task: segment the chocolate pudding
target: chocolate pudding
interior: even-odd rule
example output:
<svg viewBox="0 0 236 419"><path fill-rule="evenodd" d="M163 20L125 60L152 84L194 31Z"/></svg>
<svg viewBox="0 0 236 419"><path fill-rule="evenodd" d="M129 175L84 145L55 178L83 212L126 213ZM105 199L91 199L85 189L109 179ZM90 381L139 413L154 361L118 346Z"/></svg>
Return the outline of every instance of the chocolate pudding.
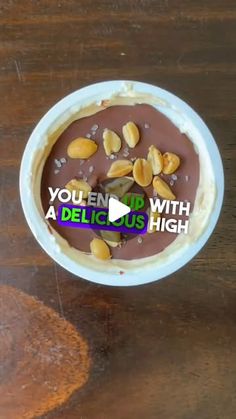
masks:
<svg viewBox="0 0 236 419"><path fill-rule="evenodd" d="M151 105L139 104L137 105L117 105L108 107L92 115L81 118L71 123L59 137L53 146L44 166L41 183L41 199L45 215L49 207L50 197L48 187L57 188L63 188L73 179L83 179L90 184L94 190L100 182L107 180L107 173L113 162L119 159L134 161L138 158L146 158L150 146L155 145L162 153L169 152L174 153L180 158L181 164L173 174L168 175L161 173L160 177L168 184L178 201L190 201L192 211L199 182L199 157L194 148L193 144L187 136L181 133L177 127L165 116ZM112 258L130 260L151 256L160 253L176 239L177 235L166 231L158 232L139 236L135 236L120 246L111 249ZM83 252L90 253L90 243L96 236L95 231L60 226L57 221L49 220L52 227L73 247ZM97 151L86 160L70 158L67 154L67 149L72 140L79 137L86 137L95 140L98 146ZM107 156L103 146L103 133L105 129L114 130L122 140L122 145L120 151ZM139 129L140 135L140 140L134 148L130 148L124 140L122 128L129 121L133 121ZM152 185L142 188L149 198L154 197ZM53 205L57 210L61 203L56 200Z"/></svg>

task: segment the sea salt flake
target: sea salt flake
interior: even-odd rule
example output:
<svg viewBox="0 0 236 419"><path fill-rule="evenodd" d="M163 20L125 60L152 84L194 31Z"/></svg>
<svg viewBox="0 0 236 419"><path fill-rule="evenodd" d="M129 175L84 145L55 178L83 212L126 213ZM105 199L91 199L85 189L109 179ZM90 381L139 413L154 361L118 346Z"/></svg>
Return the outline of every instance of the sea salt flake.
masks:
<svg viewBox="0 0 236 419"><path fill-rule="evenodd" d="M113 159L111 160L115 159L115 155L113 154L112 153L109 157L111 158L109 159Z"/></svg>
<svg viewBox="0 0 236 419"><path fill-rule="evenodd" d="M144 126L146 129L150 128L150 125L147 123L145 123Z"/></svg>
<svg viewBox="0 0 236 419"><path fill-rule="evenodd" d="M122 240L118 245L119 248L121 248L127 244L127 240L126 239L122 239Z"/></svg>
<svg viewBox="0 0 236 419"><path fill-rule="evenodd" d="M82 176L83 175L83 171L81 169L78 173L80 173L78 174Z"/></svg>
<svg viewBox="0 0 236 419"><path fill-rule="evenodd" d="M64 157L60 159L60 162L63 164L65 164L67 161L68 160Z"/></svg>
<svg viewBox="0 0 236 419"><path fill-rule="evenodd" d="M173 174L172 173L171 177L175 182L178 178L177 175Z"/></svg>
<svg viewBox="0 0 236 419"><path fill-rule="evenodd" d="M97 124L94 124L91 129L91 131L95 131L96 132L99 127Z"/></svg>
<svg viewBox="0 0 236 419"><path fill-rule="evenodd" d="M86 137L90 139L91 138L91 134L89 133L85 135L87 136Z"/></svg>
<svg viewBox="0 0 236 419"><path fill-rule="evenodd" d="M169 183L170 183L170 186L173 186L174 184L174 180L171 179Z"/></svg>
<svg viewBox="0 0 236 419"><path fill-rule="evenodd" d="M80 160L80 166L82 166L83 165L85 161L84 160Z"/></svg>
<svg viewBox="0 0 236 419"><path fill-rule="evenodd" d="M137 241L138 241L139 244L142 244L143 240L143 238L142 237L138 237Z"/></svg>
<svg viewBox="0 0 236 419"><path fill-rule="evenodd" d="M59 170L57 168L55 171L54 169L54 174L58 174L59 172Z"/></svg>
<svg viewBox="0 0 236 419"><path fill-rule="evenodd" d="M186 182L190 181L189 180L189 176L187 174L185 177Z"/></svg>
<svg viewBox="0 0 236 419"><path fill-rule="evenodd" d="M90 166L89 169L89 173L92 173L94 170L94 166Z"/></svg>
<svg viewBox="0 0 236 419"><path fill-rule="evenodd" d="M128 146L127 148L126 146L123 151L123 157L128 157L130 153L129 150Z"/></svg>
<svg viewBox="0 0 236 419"><path fill-rule="evenodd" d="M56 159L54 161L57 168L61 168L62 165L60 161Z"/></svg>

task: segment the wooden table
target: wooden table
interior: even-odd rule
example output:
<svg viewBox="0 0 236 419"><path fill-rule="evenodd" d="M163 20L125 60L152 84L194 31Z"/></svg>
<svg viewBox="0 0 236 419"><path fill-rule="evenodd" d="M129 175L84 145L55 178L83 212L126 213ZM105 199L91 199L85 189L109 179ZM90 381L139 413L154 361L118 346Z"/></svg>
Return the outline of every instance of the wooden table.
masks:
<svg viewBox="0 0 236 419"><path fill-rule="evenodd" d="M235 164L236 108L236 3L232 0L115 0L26 0L16 1L4 0L0 6L0 85L1 89L0 158L1 199L0 206L1 233L0 254L0 415L1 419L33 418L37 413L42 419L236 419L236 293L235 270L235 219L233 208L236 179ZM38 120L59 99L76 89L97 81L120 78L139 80L156 84L173 92L184 99L200 113L212 131L222 154L226 178L224 207L217 228L207 244L197 257L182 270L164 280L145 286L133 288L111 288L97 285L74 277L55 264L42 250L31 234L23 216L19 198L18 181L21 157L28 138ZM84 350L84 359L79 362L80 350Z"/></svg>

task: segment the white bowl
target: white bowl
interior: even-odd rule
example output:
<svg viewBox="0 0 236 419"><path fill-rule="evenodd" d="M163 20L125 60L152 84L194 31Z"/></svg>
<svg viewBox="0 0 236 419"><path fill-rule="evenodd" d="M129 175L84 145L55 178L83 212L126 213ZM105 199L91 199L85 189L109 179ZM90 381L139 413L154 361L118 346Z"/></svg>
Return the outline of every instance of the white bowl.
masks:
<svg viewBox="0 0 236 419"><path fill-rule="evenodd" d="M191 260L202 248L212 233L218 219L222 205L224 190L224 178L221 158L213 136L203 121L193 109L176 96L158 87L144 83L129 81L109 81L91 85L76 91L64 98L51 108L40 121L31 135L25 149L20 170L20 193L23 210L30 228L37 240L43 248L56 262L75 275L97 283L115 286L126 286L144 284L163 278L177 271ZM124 264L124 268L120 270L120 265L115 263L106 267L98 261L91 263L91 256L85 256L90 260L89 264L80 251L81 257L66 250L61 250L54 235L50 234L43 215L39 193L43 165L38 163L40 158L45 155L45 144L48 135L53 133L57 128L73 117L80 107L110 97L112 93L122 91L132 84L132 90L141 94L150 94L171 105L164 111L157 106L158 109L162 111L175 123L175 115L180 115L190 122L196 133L203 142L212 166L216 191L214 206L208 220L207 226L199 237L188 245L178 251L171 257L158 263L144 264L142 268L126 269Z"/></svg>

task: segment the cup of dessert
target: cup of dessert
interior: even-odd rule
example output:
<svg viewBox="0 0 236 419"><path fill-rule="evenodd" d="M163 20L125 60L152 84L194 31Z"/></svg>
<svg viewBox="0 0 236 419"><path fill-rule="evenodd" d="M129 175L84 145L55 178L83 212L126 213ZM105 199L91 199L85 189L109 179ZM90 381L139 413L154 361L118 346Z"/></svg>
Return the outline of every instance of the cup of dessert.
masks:
<svg viewBox="0 0 236 419"><path fill-rule="evenodd" d="M34 236L49 256L66 269L77 276L94 282L115 286L139 285L157 280L172 274L185 265L200 251L212 233L217 222L223 202L224 182L222 162L215 140L207 127L198 114L188 105L173 94L153 85L132 81L107 81L88 86L77 91L64 98L48 111L35 128L26 146L22 160L20 172L20 194L25 217ZM141 188L146 198L163 203L163 214L152 208L146 208L148 213L159 227L157 231L148 227L146 234L129 236L116 232L98 232L93 229L80 229L62 225L55 219L45 218L52 201L51 190L83 191L83 205L88 205L90 193L105 185L105 192L111 191L121 198L124 193L133 192L135 187ZM189 204L188 221L188 231L165 229L164 221L170 217L170 207L177 222L185 216L176 210L176 202ZM56 215L61 203L56 197L53 202Z"/></svg>

